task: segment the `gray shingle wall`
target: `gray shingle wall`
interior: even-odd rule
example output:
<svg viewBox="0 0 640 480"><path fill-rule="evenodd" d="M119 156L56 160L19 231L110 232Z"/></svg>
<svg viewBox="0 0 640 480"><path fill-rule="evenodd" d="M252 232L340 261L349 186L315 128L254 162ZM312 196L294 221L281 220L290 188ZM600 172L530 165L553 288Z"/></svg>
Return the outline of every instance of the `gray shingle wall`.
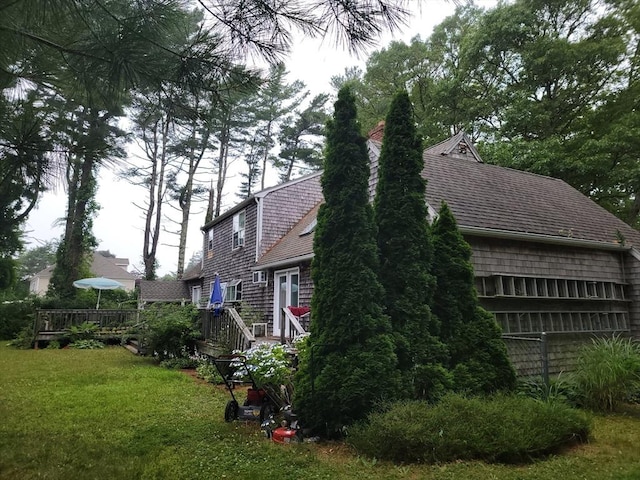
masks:
<svg viewBox="0 0 640 480"><path fill-rule="evenodd" d="M257 204L253 201L246 207L245 234L245 243L243 247L232 250L233 215L226 218L214 226L213 249L211 253L207 251L207 236L205 231L203 242L204 256L203 279L203 296L206 300L210 294L210 285L217 271L220 275L221 281L225 282L234 279L241 279L243 288L242 299L254 308L264 312L266 321L272 322L273 312L273 272L269 272L268 284L253 284L253 273L252 268L255 264L256 254ZM315 205L323 198L320 183L320 174L281 187L264 196L263 221L263 253L286 233ZM302 272L306 267L301 267L301 279L309 275ZM301 301L309 301L302 296L304 291L301 291ZM311 287L304 287L309 292Z"/></svg>
<svg viewBox="0 0 640 480"><path fill-rule="evenodd" d="M629 284L627 288L627 297L631 302L629 307L630 313L630 323L631 335L636 338L640 339L640 260L636 259L633 255L629 254L625 257L626 261L625 266L626 268L627 280Z"/></svg>
<svg viewBox="0 0 640 480"><path fill-rule="evenodd" d="M265 288L263 287L264 294L258 303L254 304L255 307L263 311L265 315L264 319L269 325L269 332L272 332L273 322L273 310L274 306L273 302L274 294L274 272L270 270L268 277L268 286ZM299 306L310 306L313 289L313 285L310 276L310 262L305 262L297 266L299 269Z"/></svg>
<svg viewBox="0 0 640 480"><path fill-rule="evenodd" d="M623 256L622 252L590 250L585 248L569 248L569 247L492 239L480 237L465 237L472 247L473 253L472 259L476 276L487 276L493 274L505 274L537 276L555 278L590 279L595 280L625 282L624 268L622 264Z"/></svg>
<svg viewBox="0 0 640 480"><path fill-rule="evenodd" d="M268 193L263 200L263 217L262 240L260 255L264 254L271 247L283 236L293 228L296 224L308 211L322 200L321 175L317 174L290 184Z"/></svg>
<svg viewBox="0 0 640 480"><path fill-rule="evenodd" d="M252 273L251 268L255 262L257 207L255 203L250 203L246 208L244 246L232 250L233 216L226 218L214 226L213 247L212 253L207 251L206 234L203 245L204 249L203 286L203 297L207 299L210 294L210 286L216 272L218 272L223 283L237 278L242 280L242 299L248 303L257 307L264 301L265 289L258 285L252 283Z"/></svg>

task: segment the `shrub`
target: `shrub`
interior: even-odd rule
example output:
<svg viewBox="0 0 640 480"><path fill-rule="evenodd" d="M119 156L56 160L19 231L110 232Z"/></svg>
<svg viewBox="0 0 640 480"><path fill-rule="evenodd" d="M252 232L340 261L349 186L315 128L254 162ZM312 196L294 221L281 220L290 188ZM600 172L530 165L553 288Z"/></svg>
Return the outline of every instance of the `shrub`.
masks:
<svg viewBox="0 0 640 480"><path fill-rule="evenodd" d="M583 348L579 353L576 372L575 371L576 386L580 399L585 407L601 411L613 411L634 392L640 388L640 344L630 339L617 335L610 338L601 338L593 339L592 345Z"/></svg>
<svg viewBox="0 0 640 480"><path fill-rule="evenodd" d="M216 384L223 384L224 381L214 364L207 360L201 359L196 367L196 371L197 377L202 379L209 383Z"/></svg>
<svg viewBox="0 0 640 480"><path fill-rule="evenodd" d="M169 369L192 369L197 367L198 361L197 359L189 357L175 357L171 358L168 358L160 362L160 366Z"/></svg>
<svg viewBox="0 0 640 480"><path fill-rule="evenodd" d="M23 329L28 328L33 330L34 313L37 306L36 304L37 300L31 297L23 300L7 300L0 302L0 339L5 340L12 339L19 335Z"/></svg>
<svg viewBox="0 0 640 480"><path fill-rule="evenodd" d="M82 349L103 349L105 346L103 342L93 339L80 339L69 344L69 348Z"/></svg>
<svg viewBox="0 0 640 480"><path fill-rule="evenodd" d="M574 376L565 374L560 374L555 377L550 378L549 385L546 385L542 378L535 378L520 380L517 387L517 391L519 395L543 401L562 401L573 406L580 406L578 399L578 395Z"/></svg>
<svg viewBox="0 0 640 480"><path fill-rule="evenodd" d="M248 369L258 385L272 384L273 385L285 385L290 383L292 374L291 362L291 358L285 346L278 344L273 344L261 343L243 352L237 351L233 353L246 356L246 364ZM243 369L238 369L234 374L235 378L248 380L248 372Z"/></svg>
<svg viewBox="0 0 640 480"><path fill-rule="evenodd" d="M143 321L148 348L156 355L160 361L170 358L193 356L195 348L195 340L199 337L198 324L198 312L194 305L185 306L171 305L155 305L143 311Z"/></svg>
<svg viewBox="0 0 640 480"><path fill-rule="evenodd" d="M73 325L66 330L65 337L72 343L82 340L90 340L94 338L98 330L98 327L95 323L84 322L79 325Z"/></svg>
<svg viewBox="0 0 640 480"><path fill-rule="evenodd" d="M14 338L7 344L13 347L20 349L28 349L32 348L34 343L35 339L32 326L28 325L23 327Z"/></svg>
<svg viewBox="0 0 640 480"><path fill-rule="evenodd" d="M372 457L397 462L423 462L430 463L478 459L495 462L523 462L555 451L572 443L586 441L590 431L590 420L585 413L572 408L561 402L542 402L518 396L497 395L491 398L466 398L451 394L434 406L420 401L396 403L386 412L370 414L367 423L360 423L350 429L347 440L359 453Z"/></svg>

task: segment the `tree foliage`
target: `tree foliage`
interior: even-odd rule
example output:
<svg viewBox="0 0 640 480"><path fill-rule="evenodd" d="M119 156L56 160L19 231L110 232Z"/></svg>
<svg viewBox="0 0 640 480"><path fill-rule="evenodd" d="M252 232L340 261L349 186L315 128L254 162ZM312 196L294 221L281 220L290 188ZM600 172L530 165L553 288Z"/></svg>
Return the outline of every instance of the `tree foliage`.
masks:
<svg viewBox="0 0 640 480"><path fill-rule="evenodd" d="M432 316L429 305L432 298L435 282L430 270L432 259L432 249L427 220L428 214L425 198L425 182L421 175L423 167L421 140L416 131L412 106L407 91L401 91L393 98L389 112L386 118L384 136L378 166L378 180L374 206L378 232L377 241L380 260L380 279L385 291L384 303L386 314L390 317L395 339L399 368L403 375L403 384L409 388L409 398L437 398L449 387L448 375L442 364L447 360L446 347L438 340L439 328L437 320Z"/></svg>
<svg viewBox="0 0 640 480"><path fill-rule="evenodd" d="M565 2L546 0L518 0L499 4L486 11L470 5L459 7L453 15L434 28L433 33L426 39L415 38L407 45L398 41L370 56L365 73L351 81L357 94L363 126L371 128L379 121L396 88L406 88L415 107L418 130L430 145L463 130L476 140L485 161L563 179L632 225L639 225L640 206L638 162L638 140L640 134L637 111L640 57L640 11L635 2L612 0L572 0Z"/></svg>
<svg viewBox="0 0 640 480"><path fill-rule="evenodd" d="M355 100L348 88L342 88L338 94L333 117L327 126L327 147L322 181L325 203L320 207L314 241L314 258L312 264L313 294L310 344L311 354L299 373L295 404L306 425L317 431L333 435L345 426L365 417L379 399L392 400L396 395L398 387L395 356L390 324L382 309L383 290L377 278L378 266L373 211L368 198L368 186L369 171L367 147L356 118Z"/></svg>
<svg viewBox="0 0 640 480"><path fill-rule="evenodd" d="M279 178L281 182L289 181L296 171L311 171L320 169L322 165L322 151L324 136L324 126L329 116L325 111L325 105L329 98L327 94L320 94L315 96L304 110L295 112L283 121L279 137L280 149L279 158L275 160L274 164L280 173Z"/></svg>
<svg viewBox="0 0 640 480"><path fill-rule="evenodd" d="M458 229L453 213L443 201L439 214L432 227L434 249L433 274L437 278L432 310L441 322L440 338L447 345L450 356L448 367L453 372L454 390L475 394L492 392L503 389L511 389L515 384L515 373L511 365L499 327L491 314L479 306L474 284L474 273L471 261L471 249Z"/></svg>

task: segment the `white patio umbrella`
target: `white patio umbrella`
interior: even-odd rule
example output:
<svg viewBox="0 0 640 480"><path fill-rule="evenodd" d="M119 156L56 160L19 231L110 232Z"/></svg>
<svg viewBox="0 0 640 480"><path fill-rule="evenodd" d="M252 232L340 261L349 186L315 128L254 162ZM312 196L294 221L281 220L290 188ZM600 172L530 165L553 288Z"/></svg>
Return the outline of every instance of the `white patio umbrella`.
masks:
<svg viewBox="0 0 640 480"><path fill-rule="evenodd" d="M100 295L102 290L112 290L120 288L124 288L124 285L118 281L103 277L93 277L91 278L86 278L74 281L73 286L77 288L88 289L92 288L98 290L98 297L96 307L96 309L99 309L100 299Z"/></svg>

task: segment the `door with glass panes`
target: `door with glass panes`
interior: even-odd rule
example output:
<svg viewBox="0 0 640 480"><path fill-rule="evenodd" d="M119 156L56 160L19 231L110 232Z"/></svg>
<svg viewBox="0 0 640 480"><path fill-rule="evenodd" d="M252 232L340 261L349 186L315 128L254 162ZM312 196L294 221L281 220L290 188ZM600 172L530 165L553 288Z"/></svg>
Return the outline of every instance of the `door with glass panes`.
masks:
<svg viewBox="0 0 640 480"><path fill-rule="evenodd" d="M285 318L282 308L292 306L298 307L299 297L299 270L297 268L275 272L274 277L274 313L273 336L280 336L282 328L286 325Z"/></svg>

